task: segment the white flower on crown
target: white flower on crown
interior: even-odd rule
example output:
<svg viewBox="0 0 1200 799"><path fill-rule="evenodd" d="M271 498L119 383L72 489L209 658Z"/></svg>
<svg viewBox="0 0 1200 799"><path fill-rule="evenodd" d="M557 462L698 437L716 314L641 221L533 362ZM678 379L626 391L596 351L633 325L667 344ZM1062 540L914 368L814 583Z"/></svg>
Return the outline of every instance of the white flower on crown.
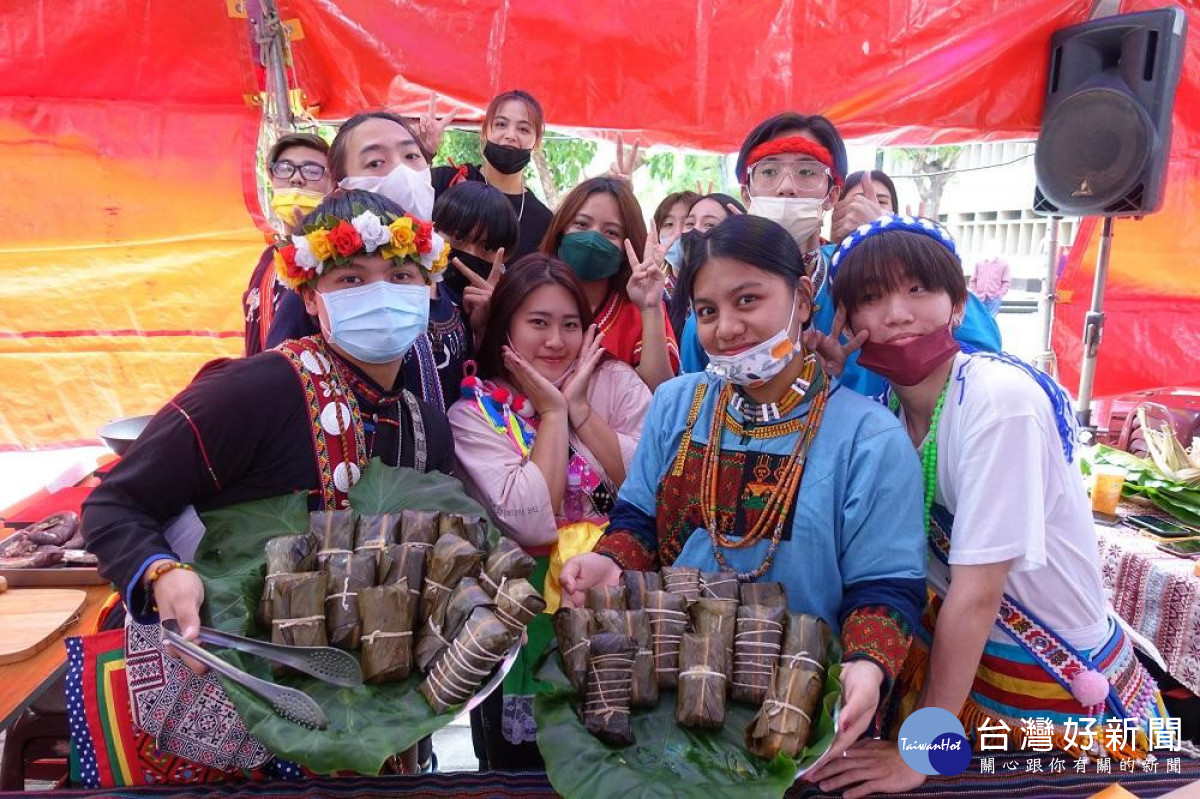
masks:
<svg viewBox="0 0 1200 799"><path fill-rule="evenodd" d="M296 259L296 264L306 270L316 270L317 274L321 274L321 263L314 254L306 236L302 235L293 235L289 238L295 247Z"/></svg>
<svg viewBox="0 0 1200 799"><path fill-rule="evenodd" d="M358 233L363 242L365 252L372 253L382 246L391 242L391 231L380 219L377 215L369 211L365 211L352 219L351 224Z"/></svg>

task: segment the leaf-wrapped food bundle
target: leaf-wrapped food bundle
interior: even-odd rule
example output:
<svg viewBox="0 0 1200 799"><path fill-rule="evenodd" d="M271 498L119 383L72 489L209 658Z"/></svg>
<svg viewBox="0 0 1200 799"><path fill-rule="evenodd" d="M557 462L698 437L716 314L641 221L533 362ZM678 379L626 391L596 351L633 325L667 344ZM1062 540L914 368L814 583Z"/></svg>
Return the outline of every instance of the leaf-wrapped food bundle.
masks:
<svg viewBox="0 0 1200 799"><path fill-rule="evenodd" d="M400 681L408 676L412 667L412 636L416 598L408 589L406 581L402 580L385 586L365 588L358 593L358 600L362 623L361 649L364 678L367 683L376 683Z"/></svg>
<svg viewBox="0 0 1200 799"><path fill-rule="evenodd" d="M475 578L465 577L459 581L451 595L445 611L443 629L447 638L452 638L458 631L469 617L476 607L483 606L494 607L494 600Z"/></svg>
<svg viewBox="0 0 1200 799"><path fill-rule="evenodd" d="M501 584L507 579L527 578L531 576L536 566L534 558L526 553L516 542L507 537L501 537L487 556L479 581L490 594L495 595Z"/></svg>
<svg viewBox="0 0 1200 799"><path fill-rule="evenodd" d="M581 713L585 728L600 740L615 746L628 746L634 742L630 722L630 707L636 646L630 636L614 633L597 633L592 635L589 647L585 695Z"/></svg>
<svg viewBox="0 0 1200 799"><path fill-rule="evenodd" d="M498 618L519 636L540 613L546 609L546 601L527 579L519 578L504 581L495 597L496 606L495 611Z"/></svg>
<svg viewBox="0 0 1200 799"><path fill-rule="evenodd" d="M377 585L387 585L402 580L407 580L408 590L419 600L424 580L425 566L428 549L420 544L394 544L382 553L380 560L377 581Z"/></svg>
<svg viewBox="0 0 1200 799"><path fill-rule="evenodd" d="M316 567L316 539L309 535L276 536L265 543L266 573L263 590L257 612L257 621L265 628L269 629L271 625L275 582L280 575L313 571Z"/></svg>
<svg viewBox="0 0 1200 799"><path fill-rule="evenodd" d="M821 619L809 615L792 613L788 616L782 651L772 677L769 691L756 717L746 730L745 740L748 751L770 759L783 752L794 758L807 745L823 690L825 675L825 665L832 636L829 628Z"/></svg>
<svg viewBox="0 0 1200 799"><path fill-rule="evenodd" d="M320 572L279 575L274 587L271 633L271 642L292 646L310 646L323 647L328 645L324 607L327 587L327 574Z"/></svg>
<svg viewBox="0 0 1200 799"><path fill-rule="evenodd" d="M598 632L628 635L636 646L632 685L631 706L639 708L647 707L651 708L657 706L659 695L657 677L655 673L653 652L649 624L644 610L618 611L606 610L595 613L595 626Z"/></svg>
<svg viewBox="0 0 1200 799"><path fill-rule="evenodd" d="M487 530L486 525L480 517L463 514L442 512L438 517L438 537L447 534L454 534L467 541L480 550L487 550Z"/></svg>
<svg viewBox="0 0 1200 799"><path fill-rule="evenodd" d="M700 572L700 598L705 599L730 600L736 603L739 598L739 584L736 572L725 570L714 572Z"/></svg>
<svg viewBox="0 0 1200 799"><path fill-rule="evenodd" d="M401 514L400 542L418 544L431 549L439 539L439 513L432 511L403 510Z"/></svg>
<svg viewBox="0 0 1200 799"><path fill-rule="evenodd" d="M676 721L682 726L695 728L718 729L723 726L727 708L726 697L729 668L727 651L720 635L696 633L687 633L683 637L680 653L680 666L676 707Z"/></svg>
<svg viewBox="0 0 1200 799"><path fill-rule="evenodd" d="M511 630L502 623L488 607L476 607L450 645L437 659L425 680L419 685L419 689L436 713L442 713L451 707L461 704L471 697L495 667L504 657L517 639Z"/></svg>
<svg viewBox="0 0 1200 799"><path fill-rule="evenodd" d="M309 533L317 539L317 568L322 571L326 570L326 563L333 554L350 554L353 549L356 518L352 510L326 510L309 512Z"/></svg>
<svg viewBox="0 0 1200 799"><path fill-rule="evenodd" d="M447 534L438 539L426 561L426 572L420 611L424 622L431 620L443 625L445 609L452 591L464 577L478 573L484 554L468 542L454 534Z"/></svg>
<svg viewBox="0 0 1200 799"><path fill-rule="evenodd" d="M587 588L585 601L586 607L594 612L598 612L602 610L626 610L627 607L625 589L623 585L611 586L601 585Z"/></svg>
<svg viewBox="0 0 1200 799"><path fill-rule="evenodd" d="M688 610L691 621L691 628L693 632L718 636L726 648L727 662L732 664L738 612L737 604L725 600L701 599L691 605Z"/></svg>
<svg viewBox="0 0 1200 799"><path fill-rule="evenodd" d="M732 674L732 697L736 700L760 706L767 695L774 666L781 650L784 627L783 622L786 612L784 608L758 605L742 606L738 608Z"/></svg>
<svg viewBox="0 0 1200 799"><path fill-rule="evenodd" d="M358 649L361 630L357 593L363 589L373 587L377 570L376 555L374 550L348 553L335 553L330 556L326 564L328 576L328 590L325 600L326 625L330 645L349 650Z"/></svg>
<svg viewBox="0 0 1200 799"><path fill-rule="evenodd" d="M641 610L644 606L644 596L648 591L657 590L662 590L662 584L661 575L654 571L622 571L622 581L626 589L628 610Z"/></svg>
<svg viewBox="0 0 1200 799"><path fill-rule="evenodd" d="M768 581L764 582L744 583L740 585L740 601L742 605L766 605L787 608L787 599L784 586L779 582Z"/></svg>
<svg viewBox="0 0 1200 799"><path fill-rule="evenodd" d="M699 569L690 567L664 566L661 571L664 590L684 597L689 604L700 598L700 574Z"/></svg>
<svg viewBox="0 0 1200 799"><path fill-rule="evenodd" d="M590 637L594 631L594 614L588 609L562 606L553 614L552 621L558 648L563 664L563 671L575 689L582 694L585 688Z"/></svg>
<svg viewBox="0 0 1200 799"><path fill-rule="evenodd" d="M397 533L399 529L401 516L397 513L365 514L360 517L354 547L356 551L367 549L374 550L385 550L396 542Z"/></svg>
<svg viewBox="0 0 1200 799"><path fill-rule="evenodd" d="M643 596L644 608L649 622L657 680L660 688L676 687L679 668L679 653L682 636L686 630L688 622L687 605L686 599L682 595L661 591L649 591Z"/></svg>

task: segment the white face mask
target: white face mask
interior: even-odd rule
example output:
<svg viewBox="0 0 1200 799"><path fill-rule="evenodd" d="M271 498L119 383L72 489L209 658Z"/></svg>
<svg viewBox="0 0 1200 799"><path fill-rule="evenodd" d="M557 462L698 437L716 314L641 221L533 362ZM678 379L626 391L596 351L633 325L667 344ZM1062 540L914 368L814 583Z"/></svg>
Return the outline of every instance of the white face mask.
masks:
<svg viewBox="0 0 1200 799"><path fill-rule="evenodd" d="M777 197L751 197L748 213L773 221L781 225L789 234L804 253L811 237L821 229L825 211L825 198Z"/></svg>
<svg viewBox="0 0 1200 799"><path fill-rule="evenodd" d="M795 296L787 325L772 337L749 349L733 355L709 354L709 361L706 371L713 376L741 386L754 386L763 384L778 375L790 362L800 347L791 339L790 332L796 309Z"/></svg>
<svg viewBox="0 0 1200 799"><path fill-rule="evenodd" d="M428 286L422 285L400 285L383 281L378 281L318 295L326 311L329 330L321 330L328 341L336 345L351 357L363 362L376 364L389 363L403 357L428 326L430 297Z"/></svg>
<svg viewBox="0 0 1200 799"><path fill-rule="evenodd" d="M364 190L379 194L395 202L406 212L421 220L431 220L435 194L431 181L431 171L427 169L418 172L402 164L384 176L357 176L344 178L338 183L339 188Z"/></svg>

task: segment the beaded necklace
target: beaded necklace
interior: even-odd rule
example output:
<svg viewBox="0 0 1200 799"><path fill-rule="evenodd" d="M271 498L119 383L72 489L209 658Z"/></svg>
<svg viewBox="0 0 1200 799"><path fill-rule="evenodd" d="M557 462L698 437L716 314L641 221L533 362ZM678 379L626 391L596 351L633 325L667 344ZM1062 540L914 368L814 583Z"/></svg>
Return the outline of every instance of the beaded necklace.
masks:
<svg viewBox="0 0 1200 799"><path fill-rule="evenodd" d="M815 370L815 355L810 354L805 359L805 364L800 376L790 385L790 391L778 402L757 404L741 393L736 392L729 404L730 408L739 412L748 422L763 423L777 421L800 405L810 387Z"/></svg>
<svg viewBox="0 0 1200 799"><path fill-rule="evenodd" d="M734 540L720 533L717 526L718 480L720 463L722 430L726 422L726 413L721 411L728 406L733 394L732 384L725 383L717 400L701 467L702 501L700 505L702 520L709 534L715 559L723 570L732 570L720 548L741 549L755 544L771 530L771 542L762 562L754 571L738 572L738 580L745 582L752 581L765 574L772 564L781 540L784 526L797 497L809 447L819 427L829 395L829 383L823 380L823 373L818 370L813 382L818 384L807 417L799 421L800 433L781 477L753 527L740 539Z"/></svg>
<svg viewBox="0 0 1200 799"><path fill-rule="evenodd" d="M936 402L932 413L929 430L920 448L920 457L922 465L924 492L923 512L924 530L929 534L931 511L936 494L937 484L938 449L938 435L941 415L954 370L948 375ZM900 406L899 398L892 392L889 397L889 407L894 413L898 413Z"/></svg>

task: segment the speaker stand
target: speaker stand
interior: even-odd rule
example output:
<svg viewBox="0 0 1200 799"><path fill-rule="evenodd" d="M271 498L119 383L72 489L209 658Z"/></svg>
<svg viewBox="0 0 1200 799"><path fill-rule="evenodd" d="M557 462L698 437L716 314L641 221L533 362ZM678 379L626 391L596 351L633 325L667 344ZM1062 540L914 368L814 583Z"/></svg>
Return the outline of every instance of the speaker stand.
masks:
<svg viewBox="0 0 1200 799"><path fill-rule="evenodd" d="M1095 439L1096 429L1091 420L1091 404L1098 350L1100 346L1105 318L1103 311L1103 301L1113 233L1113 217L1104 217L1093 287L1091 307L1085 318L1084 342L1084 355L1081 366L1079 395L1077 405L1077 414L1082 432L1089 442Z"/></svg>
<svg viewBox="0 0 1200 799"><path fill-rule="evenodd" d="M1048 231L1049 237L1047 261L1043 289L1042 320L1043 324L1042 351L1035 359L1034 365L1051 376L1057 378L1056 356L1052 348L1052 331L1056 296L1057 270L1059 258L1058 246L1061 216L1052 216L1048 222Z"/></svg>

